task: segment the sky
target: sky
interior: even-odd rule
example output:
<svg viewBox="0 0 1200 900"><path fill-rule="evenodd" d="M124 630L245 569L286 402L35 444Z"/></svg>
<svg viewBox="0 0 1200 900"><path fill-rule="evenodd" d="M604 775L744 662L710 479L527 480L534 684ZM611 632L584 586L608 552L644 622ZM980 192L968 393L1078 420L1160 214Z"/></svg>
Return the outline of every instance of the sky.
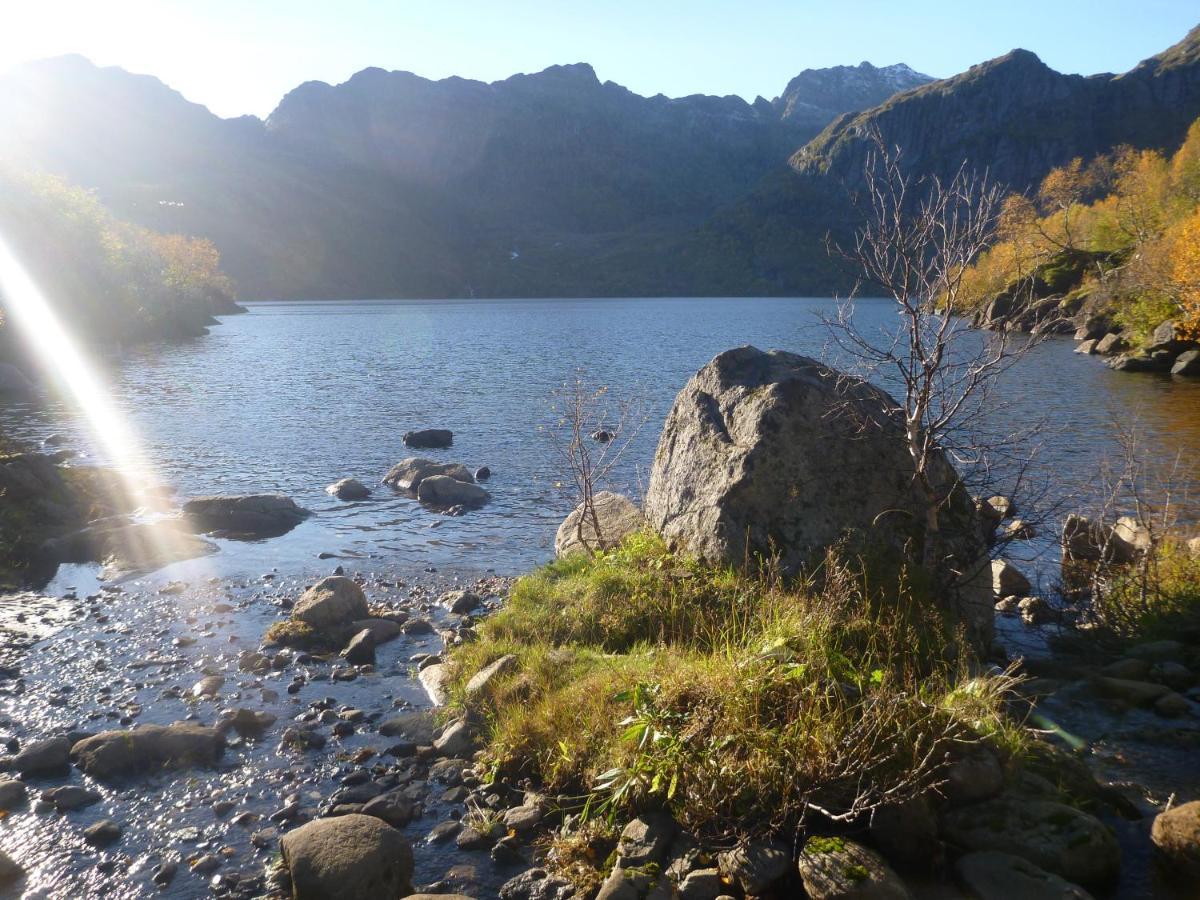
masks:
<svg viewBox="0 0 1200 900"><path fill-rule="evenodd" d="M338 83L367 66L407 70L432 79L454 75L491 81L561 63L590 62L602 80L613 80L641 94L776 96L801 69L869 61L879 66L902 62L933 76L945 77L1019 46L1034 52L1055 69L1072 73L1121 72L1176 42L1200 21L1200 0L790 0L603 0L426 0L6 0L0 35L0 70L27 60L78 52L96 63L151 74L220 115L268 114L288 90L309 79Z"/></svg>

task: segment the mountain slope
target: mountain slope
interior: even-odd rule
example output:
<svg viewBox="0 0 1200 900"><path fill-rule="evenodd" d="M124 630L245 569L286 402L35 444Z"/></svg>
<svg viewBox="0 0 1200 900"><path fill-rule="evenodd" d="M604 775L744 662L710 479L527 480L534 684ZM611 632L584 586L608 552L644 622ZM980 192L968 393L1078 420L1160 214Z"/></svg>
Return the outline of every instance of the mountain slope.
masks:
<svg viewBox="0 0 1200 900"><path fill-rule="evenodd" d="M876 130L889 145L902 147L905 162L913 171L950 175L963 161L1018 191L1032 186L1050 170L1080 156L1086 159L1120 144L1167 149L1178 145L1190 124L1200 113L1200 26L1178 44L1122 75L1079 76L1056 73L1029 51L1019 50L974 67L958 76L901 93L873 109L840 117L792 157L791 164L802 175L817 174L852 184L859 178L870 141L865 136Z"/></svg>
<svg viewBox="0 0 1200 900"><path fill-rule="evenodd" d="M599 78L586 63L557 67L488 84L454 77L434 82L409 73L366 69L339 86L309 81L290 92L268 119L220 119L154 79L68 57L27 65L0 76L1 156L95 190L118 216L158 230L211 237L244 296L304 298L802 293L827 290L848 280L827 260L822 236L850 227L843 185L861 172L863 128L877 125L923 171L947 172L966 158L1019 187L1075 155L1089 155L1122 140L1141 145L1168 145L1198 113L1200 52L1195 31L1186 41L1122 76L1060 76L1021 50L938 83L902 65L876 68L867 64L801 72L774 101L719 97L643 97Z"/></svg>

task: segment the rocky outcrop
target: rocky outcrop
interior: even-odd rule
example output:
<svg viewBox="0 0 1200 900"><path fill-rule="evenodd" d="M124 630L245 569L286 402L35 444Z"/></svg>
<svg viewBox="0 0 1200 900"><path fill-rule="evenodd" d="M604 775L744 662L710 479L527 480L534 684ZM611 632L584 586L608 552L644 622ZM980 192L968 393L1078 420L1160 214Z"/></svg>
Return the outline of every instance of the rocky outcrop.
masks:
<svg viewBox="0 0 1200 900"><path fill-rule="evenodd" d="M277 536L287 533L312 514L299 506L291 499L283 495L257 494L251 495L199 497L186 501L183 506L184 517L194 531L230 538L257 539Z"/></svg>
<svg viewBox="0 0 1200 900"><path fill-rule="evenodd" d="M441 463L422 457L409 457L394 465L383 478L383 484L416 497L421 481L428 477L446 476L465 483L473 484L475 480L469 469L458 463Z"/></svg>
<svg viewBox="0 0 1200 900"><path fill-rule="evenodd" d="M411 846L398 830L373 816L350 814L342 816L315 820L285 834L279 842L283 860L291 876L293 896L302 900L376 900L405 897L412 893L413 856Z"/></svg>
<svg viewBox="0 0 1200 900"><path fill-rule="evenodd" d="M647 523L671 542L705 559L735 565L776 556L788 572L817 561L822 551L849 534L891 551L921 537L925 511L916 489L895 401L880 389L796 354L745 347L720 354L693 377L679 394L665 424L653 464L645 506ZM943 456L932 460L932 478L949 500L941 516L942 529L960 576L957 612L983 640L990 636L993 613L981 532L973 500L960 489L954 469Z"/></svg>
<svg viewBox="0 0 1200 900"><path fill-rule="evenodd" d="M302 622L321 632L340 632L351 626L355 621L368 618L369 614L365 593L354 580L345 576L336 575L323 578L305 592L292 608L292 618Z"/></svg>
<svg viewBox="0 0 1200 900"><path fill-rule="evenodd" d="M613 547L627 536L640 530L644 525L644 517L637 505L622 495L607 491L602 491L594 494L592 510L586 516L582 502L577 506L558 527L555 540L555 553L559 558L574 552L592 552ZM599 524L599 536L596 532L597 520Z"/></svg>
<svg viewBox="0 0 1200 900"><path fill-rule="evenodd" d="M224 750L224 737L218 729L187 723L176 723L168 726L144 725L134 729L108 731L79 741L70 749L71 758L85 774L101 779L138 775L150 775L159 770L215 765Z"/></svg>

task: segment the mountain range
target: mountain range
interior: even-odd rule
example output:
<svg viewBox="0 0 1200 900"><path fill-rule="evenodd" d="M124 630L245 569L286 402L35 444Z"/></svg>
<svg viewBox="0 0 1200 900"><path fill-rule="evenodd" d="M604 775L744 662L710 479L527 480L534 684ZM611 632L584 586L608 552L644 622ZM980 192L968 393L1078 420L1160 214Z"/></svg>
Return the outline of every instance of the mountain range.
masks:
<svg viewBox="0 0 1200 900"><path fill-rule="evenodd" d="M846 191L861 170L865 134L873 128L902 147L909 165L922 171L948 172L966 160L1019 190L1033 184L1053 166L1124 143L1169 148L1200 113L1200 27L1178 44L1121 76L1059 75L1026 51L1016 51L949 79L935 80L902 65L878 68L868 64L802 71L774 98L639 96L577 63L488 83L457 78L433 81L408 73L366 68L339 86L310 81L289 92L267 118L220 119L157 80L70 56L21 65L0 77L1 156L19 166L41 168L93 189L117 215L158 230L211 237L244 298L793 294L824 292L847 283L823 250L824 234L849 227Z"/></svg>

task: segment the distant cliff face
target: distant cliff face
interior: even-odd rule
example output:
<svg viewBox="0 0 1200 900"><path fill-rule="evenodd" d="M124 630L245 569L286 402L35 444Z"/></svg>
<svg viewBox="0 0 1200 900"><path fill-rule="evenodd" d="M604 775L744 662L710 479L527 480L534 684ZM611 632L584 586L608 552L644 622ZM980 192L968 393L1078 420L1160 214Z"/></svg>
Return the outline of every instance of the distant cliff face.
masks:
<svg viewBox="0 0 1200 900"><path fill-rule="evenodd" d="M904 63L878 68L866 61L856 67L840 66L823 69L807 69L794 78L772 105L784 120L820 130L842 113L875 107L894 95L931 82L934 78L914 71Z"/></svg>
<svg viewBox="0 0 1200 900"><path fill-rule="evenodd" d="M964 162L1018 191L1037 183L1049 170L1079 156L1085 159L1125 143L1141 147L1177 146L1189 124L1200 115L1200 31L1198 27L1176 46L1122 75L1079 76L1056 73L1028 51L1017 50L951 78L899 94L870 110L837 118L816 139L792 156L791 166L802 175L818 175L853 184L860 178L870 142L867 135L876 130L889 145L902 148L905 163L912 171L949 175Z"/></svg>

